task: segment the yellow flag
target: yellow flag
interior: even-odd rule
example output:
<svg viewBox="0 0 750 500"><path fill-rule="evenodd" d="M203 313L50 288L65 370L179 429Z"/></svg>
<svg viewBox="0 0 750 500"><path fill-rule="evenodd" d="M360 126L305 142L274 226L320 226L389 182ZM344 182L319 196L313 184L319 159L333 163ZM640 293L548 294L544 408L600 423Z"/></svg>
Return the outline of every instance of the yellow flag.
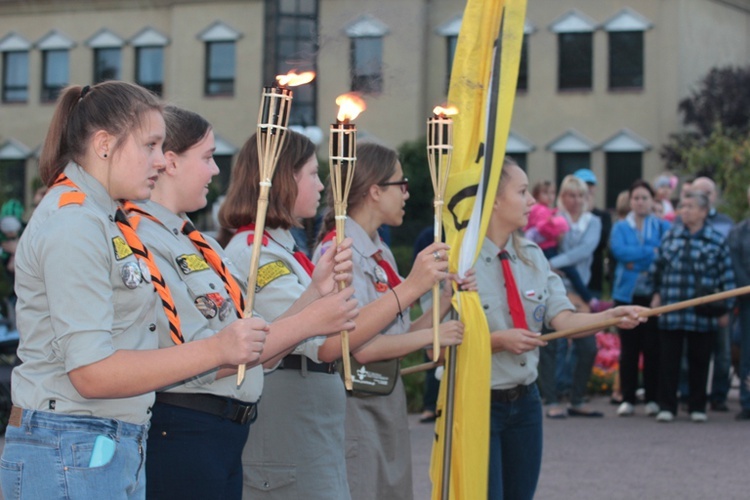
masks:
<svg viewBox="0 0 750 500"><path fill-rule="evenodd" d="M448 104L458 108L458 114L454 118L454 142L453 159L446 192L443 218L447 243L451 245L451 270L463 273L472 266L479 253L488 225L504 158L515 96L527 0L468 0L462 20L451 76ZM491 353L488 326L478 293L464 292L453 301L465 326L464 342L457 348L452 428L450 433L449 498L457 500L475 500L487 498L489 439ZM447 381L448 373L443 376L437 405L439 417L436 421L436 439L433 447L430 474L433 486L432 500L443 499L443 463L447 431L445 427Z"/></svg>

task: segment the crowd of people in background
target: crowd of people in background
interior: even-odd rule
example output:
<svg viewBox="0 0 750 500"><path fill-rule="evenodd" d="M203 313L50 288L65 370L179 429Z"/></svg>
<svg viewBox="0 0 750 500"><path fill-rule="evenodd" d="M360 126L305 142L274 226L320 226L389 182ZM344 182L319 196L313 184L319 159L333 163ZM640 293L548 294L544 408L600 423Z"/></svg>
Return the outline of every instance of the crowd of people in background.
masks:
<svg viewBox="0 0 750 500"><path fill-rule="evenodd" d="M612 307L601 299L602 281L609 280L607 288L615 305L633 304L652 308L746 285L748 276L745 240L750 243L747 221L735 225L731 218L717 210L718 191L714 182L705 176L686 181L678 193L676 175L659 175L652 184L640 178L617 197L614 226L608 213L591 209L597 178L590 169L581 169L563 179L555 211L553 182L541 181L532 188L536 202L524 235L544 248L553 269L561 275L573 303L581 310ZM736 419L750 420L749 383L750 344L747 339L748 299L743 296L711 310L698 306L653 317L630 332L620 331L619 389L611 396L620 416L634 415L637 404L644 403L644 413L663 423L674 419L681 404L693 422L707 421L707 411L730 412L727 399L733 377L740 378L741 407ZM590 337L579 339L560 339L541 349L540 384L549 419L571 416L602 417L602 412L581 411L581 384L590 377L596 346ZM602 249L607 253L606 266L596 261L596 253ZM732 368L731 351L739 352L740 362ZM569 401L567 409L561 408L560 401Z"/></svg>

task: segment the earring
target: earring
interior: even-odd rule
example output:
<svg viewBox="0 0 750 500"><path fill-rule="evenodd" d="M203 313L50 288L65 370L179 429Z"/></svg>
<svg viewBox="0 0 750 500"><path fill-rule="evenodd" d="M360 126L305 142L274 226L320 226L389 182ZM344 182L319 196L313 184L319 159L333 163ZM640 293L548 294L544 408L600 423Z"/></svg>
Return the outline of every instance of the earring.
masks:
<svg viewBox="0 0 750 500"><path fill-rule="evenodd" d="M108 153L104 153L103 156L105 158L107 158L108 155L106 154Z"/></svg>

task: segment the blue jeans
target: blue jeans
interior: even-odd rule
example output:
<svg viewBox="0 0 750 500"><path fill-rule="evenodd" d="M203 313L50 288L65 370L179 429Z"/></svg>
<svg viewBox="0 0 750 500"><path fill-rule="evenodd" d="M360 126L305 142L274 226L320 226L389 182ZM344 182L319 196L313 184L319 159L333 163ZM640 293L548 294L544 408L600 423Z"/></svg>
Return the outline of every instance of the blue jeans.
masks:
<svg viewBox="0 0 750 500"><path fill-rule="evenodd" d="M527 394L511 403L491 402L489 479L488 496L490 500L532 500L537 486L541 466L542 454L542 407L537 384L531 384Z"/></svg>
<svg viewBox="0 0 750 500"><path fill-rule="evenodd" d="M242 495L243 473L241 458L243 448L248 438L250 423L241 424L207 413L156 402L152 409L151 427L149 433L149 449L147 459L148 497L155 499L240 499Z"/></svg>
<svg viewBox="0 0 750 500"><path fill-rule="evenodd" d="M739 365L740 387L740 402L742 410L750 410L750 301L746 300L740 300L739 305L740 348L740 361Z"/></svg>
<svg viewBox="0 0 750 500"><path fill-rule="evenodd" d="M24 410L20 427L8 426L5 435L6 442L0 462L0 481L5 500L18 499L145 499L145 462L147 425L136 425L113 419ZM94 441L98 435L105 435L115 441L115 452L110 461L102 466L89 467Z"/></svg>
<svg viewBox="0 0 750 500"><path fill-rule="evenodd" d="M565 395L570 396L571 389L573 381L573 373L577 360L577 350L574 344L569 344L569 339L564 338L551 341L556 344L556 358L555 381L557 396L559 398Z"/></svg>

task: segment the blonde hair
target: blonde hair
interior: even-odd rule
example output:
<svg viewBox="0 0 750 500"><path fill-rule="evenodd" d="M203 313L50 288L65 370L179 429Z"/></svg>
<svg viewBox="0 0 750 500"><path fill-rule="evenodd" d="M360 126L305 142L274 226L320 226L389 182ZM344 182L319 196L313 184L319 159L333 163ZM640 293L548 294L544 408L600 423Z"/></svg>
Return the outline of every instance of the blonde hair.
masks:
<svg viewBox="0 0 750 500"><path fill-rule="evenodd" d="M531 259L526 255L521 244L524 239L524 235L523 230L519 229L513 233L513 240L512 242L513 248L518 257L527 265L534 267L536 266ZM496 197L502 193L510 177L508 171L510 166L516 166L520 171L520 167L516 161L510 156L505 156L498 185Z"/></svg>
<svg viewBox="0 0 750 500"><path fill-rule="evenodd" d="M587 197L589 192L587 184L579 178L573 175L567 175L562 182L559 189L557 201L557 207L562 211L567 212L562 201L563 195L568 192L572 192L581 194ZM585 212L589 210L587 201L584 201L583 212Z"/></svg>

